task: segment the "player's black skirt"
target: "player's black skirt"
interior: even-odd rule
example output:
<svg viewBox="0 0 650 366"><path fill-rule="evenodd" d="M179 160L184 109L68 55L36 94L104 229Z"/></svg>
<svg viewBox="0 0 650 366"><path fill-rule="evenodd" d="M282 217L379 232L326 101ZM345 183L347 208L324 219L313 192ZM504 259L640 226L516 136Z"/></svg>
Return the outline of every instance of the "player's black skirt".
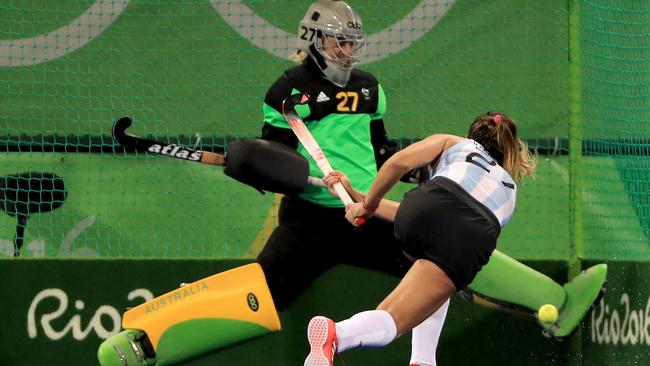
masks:
<svg viewBox="0 0 650 366"><path fill-rule="evenodd" d="M485 265L496 246L496 242L500 232L500 225L494 214L486 207L471 196L454 181L443 177L438 177L426 182L406 194L396 214L394 229L395 236L402 242L404 252L412 257L428 259L437 264L450 278L458 290L465 288L474 278L483 265Z"/></svg>

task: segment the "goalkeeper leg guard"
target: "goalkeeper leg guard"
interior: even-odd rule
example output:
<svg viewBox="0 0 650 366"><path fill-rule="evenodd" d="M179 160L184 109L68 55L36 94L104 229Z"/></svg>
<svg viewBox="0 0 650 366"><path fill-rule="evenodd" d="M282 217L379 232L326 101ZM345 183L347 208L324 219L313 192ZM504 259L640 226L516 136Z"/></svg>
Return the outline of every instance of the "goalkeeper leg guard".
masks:
<svg viewBox="0 0 650 366"><path fill-rule="evenodd" d="M607 273L607 264L596 265L584 271L569 282L562 286L547 276L532 269L500 252L495 250L490 258L489 262L482 268L473 281L463 293L478 303L500 306L511 309L526 312L537 317L537 310L543 305L550 304L556 307L559 312L557 320L550 323L540 322L546 334L558 338L570 336L603 292Z"/></svg>
<svg viewBox="0 0 650 366"><path fill-rule="evenodd" d="M150 365L161 366L173 364L253 338L281 329L279 318L261 268L257 262L214 275L184 286L142 304L127 311L123 317L122 325L125 330L104 341L99 347L98 358L101 366L141 366Z"/></svg>

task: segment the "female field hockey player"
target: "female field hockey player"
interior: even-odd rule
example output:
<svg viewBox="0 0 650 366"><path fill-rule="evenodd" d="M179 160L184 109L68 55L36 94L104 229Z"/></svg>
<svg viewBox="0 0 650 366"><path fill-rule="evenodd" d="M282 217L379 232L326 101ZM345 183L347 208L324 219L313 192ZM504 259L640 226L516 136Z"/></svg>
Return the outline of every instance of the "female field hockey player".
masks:
<svg viewBox="0 0 650 366"><path fill-rule="evenodd" d="M436 134L411 145L395 154L382 166L369 191L362 201L346 206L346 219L355 226L355 218L376 216L394 223L395 235L402 243L402 249L413 261L413 265L395 289L373 310L358 313L350 318L337 323L323 316L313 317L307 330L311 351L305 361L304 366L333 366L334 354L356 347L379 347L389 344L397 337L411 330L432 316L454 293L470 284L478 272L487 262L494 249L502 227L506 225L514 211L517 189L516 182L533 173L536 167L536 156L530 154L527 145L518 138L515 123L503 113L490 112L476 118L471 124L466 138L453 135ZM400 204L382 198L407 171L427 165L432 167L428 181L409 192ZM349 182L337 173L324 178L329 186L341 181L349 187Z"/></svg>

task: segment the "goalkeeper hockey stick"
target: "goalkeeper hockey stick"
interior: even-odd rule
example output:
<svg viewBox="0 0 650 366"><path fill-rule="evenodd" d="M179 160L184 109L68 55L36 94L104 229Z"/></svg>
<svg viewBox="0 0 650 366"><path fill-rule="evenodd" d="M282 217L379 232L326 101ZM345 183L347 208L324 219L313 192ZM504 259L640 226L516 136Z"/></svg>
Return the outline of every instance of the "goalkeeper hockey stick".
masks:
<svg viewBox="0 0 650 366"><path fill-rule="evenodd" d="M127 133L126 131L132 124L132 117L125 116L118 119L114 124L112 128L112 134L114 139L123 147L137 151L161 155L178 159L212 165L221 166L225 166L227 162L226 156L212 152L190 148L174 144L170 144L144 138ZM309 176L307 179L308 184L325 187L321 179Z"/></svg>
<svg viewBox="0 0 650 366"><path fill-rule="evenodd" d="M219 166L224 166L226 162L225 156L220 154L206 151L198 150L173 144L168 144L135 136L125 131L132 125L132 117L125 116L118 119L114 124L112 130L113 138L123 147L132 149L138 152L146 152L184 160Z"/></svg>
<svg viewBox="0 0 650 366"><path fill-rule="evenodd" d="M295 110L295 106L304 104L308 102L310 98L307 93L298 93L285 98L282 104L282 112L291 129L325 176L332 172L333 170L329 162L317 142ZM341 183L335 183L333 187L341 201L346 205L354 203L352 199ZM365 221L365 217L359 217L355 219L356 225L362 225Z"/></svg>

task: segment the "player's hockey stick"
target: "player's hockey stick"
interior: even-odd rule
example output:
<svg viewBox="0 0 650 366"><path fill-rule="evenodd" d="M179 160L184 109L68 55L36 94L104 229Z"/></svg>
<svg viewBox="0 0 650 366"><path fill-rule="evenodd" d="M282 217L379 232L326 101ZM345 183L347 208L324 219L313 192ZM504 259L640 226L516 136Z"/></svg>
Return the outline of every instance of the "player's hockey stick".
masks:
<svg viewBox="0 0 650 366"><path fill-rule="evenodd" d="M296 105L304 104L308 102L310 98L307 93L298 93L288 97L283 101L282 108L282 112L290 127L300 142L316 163L323 174L326 176L333 170L329 162L317 142L295 110ZM354 202L341 183L336 183L333 187L341 201L346 205L350 204ZM357 225L361 225L365 222L365 218L360 217L355 220Z"/></svg>
<svg viewBox="0 0 650 366"><path fill-rule="evenodd" d="M127 133L126 131L132 124L132 117L125 116L118 119L114 124L112 130L112 134L115 140L121 145L139 152L144 152L166 156L183 160L202 163L211 165L226 166L227 159L225 155L218 154L213 152L195 149L174 144L170 144L144 138ZM309 184L324 187L325 185L321 179L309 176L307 180Z"/></svg>

